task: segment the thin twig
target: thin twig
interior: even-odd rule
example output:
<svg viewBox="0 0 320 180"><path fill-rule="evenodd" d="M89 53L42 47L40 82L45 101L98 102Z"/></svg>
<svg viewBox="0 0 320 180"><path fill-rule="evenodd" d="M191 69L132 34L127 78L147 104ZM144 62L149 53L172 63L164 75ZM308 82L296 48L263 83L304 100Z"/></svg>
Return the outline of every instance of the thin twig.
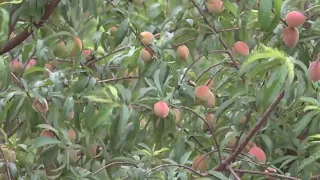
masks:
<svg viewBox="0 0 320 180"><path fill-rule="evenodd" d="M237 180L241 180L241 179L232 168L229 164L227 167L227 168L235 178Z"/></svg>
<svg viewBox="0 0 320 180"><path fill-rule="evenodd" d="M134 79L138 79L140 77L138 76L130 76L126 77L114 78L108 79L97 81L100 83L107 83L115 81L124 80Z"/></svg>
<svg viewBox="0 0 320 180"><path fill-rule="evenodd" d="M293 177L291 177L287 176L274 173L269 173L257 171L245 170L238 169L234 169L235 172L244 173L250 174L265 175L279 178L293 180L301 180L301 179Z"/></svg>
<svg viewBox="0 0 320 180"><path fill-rule="evenodd" d="M192 168L184 165L178 164L164 164L157 166L153 168L146 172L147 175L152 173L153 172L157 171L166 167L178 167L186 169L190 171L195 174L199 175L199 176L203 177L203 175L195 170L195 169Z"/></svg>
<svg viewBox="0 0 320 180"><path fill-rule="evenodd" d="M7 176L9 180L11 180L11 174L9 169L8 164L3 151L1 145L0 146L0 152L2 156L4 163Z"/></svg>
<svg viewBox="0 0 320 180"><path fill-rule="evenodd" d="M24 120L21 121L15 126L11 132L7 133L7 138L9 138L15 134L24 123Z"/></svg>
<svg viewBox="0 0 320 180"><path fill-rule="evenodd" d="M139 167L135 164L130 162L112 162L99 169L93 173L92 172L92 176L93 176L101 171L102 171L102 170L114 165L128 165L135 166L137 168Z"/></svg>

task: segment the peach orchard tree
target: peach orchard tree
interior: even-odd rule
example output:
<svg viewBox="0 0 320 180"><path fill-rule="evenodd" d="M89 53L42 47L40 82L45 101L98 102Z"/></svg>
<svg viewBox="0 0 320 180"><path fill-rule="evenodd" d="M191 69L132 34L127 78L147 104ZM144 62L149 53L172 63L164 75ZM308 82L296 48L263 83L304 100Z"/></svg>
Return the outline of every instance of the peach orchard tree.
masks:
<svg viewBox="0 0 320 180"><path fill-rule="evenodd" d="M0 7L0 55L0 120L1 124L0 169L0 179L171 179L179 180L196 179L318 179L320 172L320 101L320 63L320 11L319 0L230 0L35 0L0 0Z"/></svg>

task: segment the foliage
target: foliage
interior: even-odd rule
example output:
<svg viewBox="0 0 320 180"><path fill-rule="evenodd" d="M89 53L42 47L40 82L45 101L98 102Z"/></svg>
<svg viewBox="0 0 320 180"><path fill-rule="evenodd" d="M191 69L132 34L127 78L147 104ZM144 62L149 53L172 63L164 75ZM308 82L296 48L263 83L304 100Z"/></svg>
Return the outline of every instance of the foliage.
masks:
<svg viewBox="0 0 320 180"><path fill-rule="evenodd" d="M1 158L0 167L1 178L14 179L213 179L262 179L273 177L288 179L314 179L320 172L320 123L319 82L311 81L308 70L309 64L317 59L320 52L320 0L261 0L258 7L255 0L223 0L223 13L209 13L208 4L218 0L147 0L142 3L138 0L129 1L119 0L12 0L0 2L1 33L0 38L1 55L0 60L0 86ZM302 27L296 27L299 33L298 42L292 49L282 41L282 32L287 25L284 19L287 13L294 10L301 12L307 17ZM260 162L247 152L252 142L266 153L266 162ZM233 46L236 41L246 42L250 51L250 55L235 53ZM206 158L208 169L200 170L193 167L193 159L198 156ZM194 89L202 85L208 86L211 92L200 100ZM140 32L151 32L156 40L150 39L151 45L142 40ZM163 109L154 109L154 104L161 101L169 105L169 114ZM153 56L151 62L143 61L142 49ZM275 174L263 173L269 167L276 169ZM211 104L202 100L213 97ZM210 113L214 113L214 119L208 120Z"/></svg>

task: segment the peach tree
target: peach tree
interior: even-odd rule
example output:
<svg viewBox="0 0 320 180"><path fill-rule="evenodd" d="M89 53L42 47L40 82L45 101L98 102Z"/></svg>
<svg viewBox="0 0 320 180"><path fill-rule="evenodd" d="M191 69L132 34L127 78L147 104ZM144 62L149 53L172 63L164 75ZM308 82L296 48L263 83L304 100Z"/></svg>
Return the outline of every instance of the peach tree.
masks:
<svg viewBox="0 0 320 180"><path fill-rule="evenodd" d="M320 172L320 114L320 82L320 11L319 0L122 0L1 0L0 5L1 28L0 41L0 120L1 124L0 167L0 179L174 179L178 180L197 179L318 179Z"/></svg>

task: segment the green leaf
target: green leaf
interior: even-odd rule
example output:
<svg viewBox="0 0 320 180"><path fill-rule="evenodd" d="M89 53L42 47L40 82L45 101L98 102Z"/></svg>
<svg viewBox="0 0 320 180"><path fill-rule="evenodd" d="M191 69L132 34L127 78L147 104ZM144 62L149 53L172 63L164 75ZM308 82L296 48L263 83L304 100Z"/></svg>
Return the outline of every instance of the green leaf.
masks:
<svg viewBox="0 0 320 180"><path fill-rule="evenodd" d="M0 5L9 4L18 4L22 2L22 0L10 0L12 1L2 2L1 1Z"/></svg>
<svg viewBox="0 0 320 180"><path fill-rule="evenodd" d="M302 163L298 166L298 170L299 172L305 168L305 166L306 166L314 162L320 158L320 151L317 151L317 152L313 154L309 157L306 159L304 159Z"/></svg>
<svg viewBox="0 0 320 180"><path fill-rule="evenodd" d="M0 7L0 47L1 51L3 49L5 44L7 41L9 33L9 23L10 17L8 12L4 9Z"/></svg>
<svg viewBox="0 0 320 180"><path fill-rule="evenodd" d="M305 116L304 114L303 118L298 121L293 127L293 131L296 137L297 136L302 132L302 131L312 120L319 112L317 111L312 111L308 112Z"/></svg>
<svg viewBox="0 0 320 180"><path fill-rule="evenodd" d="M47 145L52 145L61 143L62 142L58 140L53 138L47 137L39 137L37 138L32 141L32 145L29 149L29 151L31 151L40 147Z"/></svg>
<svg viewBox="0 0 320 180"><path fill-rule="evenodd" d="M228 180L230 179L226 177L223 173L215 171L209 171L208 174L210 174L221 180Z"/></svg>
<svg viewBox="0 0 320 180"><path fill-rule="evenodd" d="M273 0L273 3L275 11L275 16L269 27L268 31L272 31L278 26L280 19L281 15L282 3L283 0Z"/></svg>
<svg viewBox="0 0 320 180"><path fill-rule="evenodd" d="M264 1L259 1L259 5L258 20L261 30L265 31L268 30L268 29L270 25L270 17L272 6L272 0L262 0Z"/></svg>
<svg viewBox="0 0 320 180"><path fill-rule="evenodd" d="M125 18L120 24L116 32L115 39L115 46L118 46L123 40L125 38L128 31L129 25L129 19L127 18Z"/></svg>

